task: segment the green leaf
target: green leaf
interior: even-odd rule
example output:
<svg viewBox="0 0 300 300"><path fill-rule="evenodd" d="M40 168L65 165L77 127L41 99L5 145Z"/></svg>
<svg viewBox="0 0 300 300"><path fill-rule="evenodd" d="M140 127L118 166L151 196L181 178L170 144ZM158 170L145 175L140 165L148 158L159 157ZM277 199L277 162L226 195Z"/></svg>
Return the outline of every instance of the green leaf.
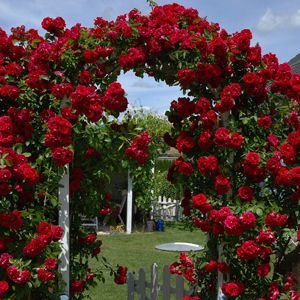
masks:
<svg viewBox="0 0 300 300"><path fill-rule="evenodd" d="M255 211L257 215L261 217L263 214L263 210L260 208L256 208L256 210Z"/></svg>

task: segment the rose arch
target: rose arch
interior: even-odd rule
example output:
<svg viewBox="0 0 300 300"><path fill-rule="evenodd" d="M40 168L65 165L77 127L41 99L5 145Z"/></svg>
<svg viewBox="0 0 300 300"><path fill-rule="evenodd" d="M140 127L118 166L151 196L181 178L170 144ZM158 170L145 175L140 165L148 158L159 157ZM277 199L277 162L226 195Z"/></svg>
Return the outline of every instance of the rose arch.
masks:
<svg viewBox="0 0 300 300"><path fill-rule="evenodd" d="M56 299L63 289L57 259L61 250L59 241L63 233L58 224L58 182L69 164L71 199L71 292L74 299L83 298L82 292L102 276L88 267L89 256L100 256L101 244L94 233L86 233L80 226L80 214L94 216L100 213L115 214L104 185L107 180L107 169L127 157L133 160L132 167L146 163L150 138L147 132L139 133L131 130L126 122L118 121L118 116L128 108L125 92L117 81L119 72L133 70L137 76L149 75L170 85L180 85L186 96L173 101L167 115L173 129L165 135L166 144L177 148L181 154L169 171L169 180L183 184L185 190L182 206L188 222L208 234L207 255L199 257L180 256L180 261L170 266L172 272L181 274L193 285L195 299L213 299L222 292L225 296L238 299L278 299L285 296L296 298L295 278L283 268L284 261L297 243L296 234L299 223L300 174L299 163L300 136L299 125L300 75L292 74L288 64L280 64L274 54L262 55L260 45L250 45L252 35L248 29L230 35L217 24L200 17L196 10L173 4L154 8L149 16L143 16L136 9L110 23L100 17L95 19L93 28L83 27L79 24L67 29L62 18L45 18L41 25L47 32L43 38L35 29L26 30L24 26L13 28L10 35L0 29L0 99L1 103L0 132L0 276L0 299ZM126 270L121 267L115 273L115 281L119 283L126 281ZM104 184L95 188L93 181L95 177Z"/></svg>

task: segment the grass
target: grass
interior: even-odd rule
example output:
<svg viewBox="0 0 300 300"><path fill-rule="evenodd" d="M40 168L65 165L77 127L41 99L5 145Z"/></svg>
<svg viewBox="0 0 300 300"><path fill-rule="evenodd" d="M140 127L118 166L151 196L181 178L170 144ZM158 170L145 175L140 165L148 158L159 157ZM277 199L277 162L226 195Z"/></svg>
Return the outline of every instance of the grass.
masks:
<svg viewBox="0 0 300 300"><path fill-rule="evenodd" d="M159 282L161 282L162 274L162 269L164 265L168 265L177 260L179 253L155 250L155 246L162 243L175 242L187 242L199 244L204 244L204 235L199 231L190 232L182 229L181 225L167 225L164 232L137 232L130 235L122 234L109 235L100 237L103 242L102 251L102 255L113 265L126 265L130 272L137 272L141 268L145 268L147 279L150 280L150 267L154 262L158 264L159 272ZM101 283L95 288L89 291L89 294L93 300L123 300L127 299L127 285L119 286L113 283L113 279L106 271L105 276L105 284ZM102 266L96 260L92 260L90 264L93 270Z"/></svg>

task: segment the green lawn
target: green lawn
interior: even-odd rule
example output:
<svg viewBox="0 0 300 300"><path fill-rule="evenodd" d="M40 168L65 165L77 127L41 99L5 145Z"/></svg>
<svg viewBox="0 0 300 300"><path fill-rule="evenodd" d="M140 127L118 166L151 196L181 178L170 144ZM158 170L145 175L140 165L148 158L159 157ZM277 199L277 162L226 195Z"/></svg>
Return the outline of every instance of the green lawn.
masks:
<svg viewBox="0 0 300 300"><path fill-rule="evenodd" d="M127 266L130 272L137 271L142 267L147 271L148 281L150 278L150 267L154 262L158 264L160 277L159 276L160 283L161 281L162 269L164 265L168 265L176 260L178 256L178 253L155 250L155 246L162 243L175 242L187 242L199 244L203 244L205 239L203 234L199 231L190 232L182 229L179 225L173 226L167 225L164 232L150 232L152 233L140 232L134 233L130 235L125 234L105 235L99 237L103 241L102 254L110 262L114 265L118 264ZM127 285L119 286L113 283L113 278L106 272L106 283L101 283L94 289L89 291L89 295L95 300L127 300ZM91 265L92 269L97 268L99 263L95 260L91 260Z"/></svg>

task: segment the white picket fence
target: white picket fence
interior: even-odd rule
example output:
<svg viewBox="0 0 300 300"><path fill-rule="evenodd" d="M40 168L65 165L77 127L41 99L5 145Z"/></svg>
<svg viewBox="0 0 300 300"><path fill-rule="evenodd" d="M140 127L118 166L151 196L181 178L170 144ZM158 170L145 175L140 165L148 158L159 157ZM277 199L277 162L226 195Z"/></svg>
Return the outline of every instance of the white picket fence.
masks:
<svg viewBox="0 0 300 300"><path fill-rule="evenodd" d="M158 278L158 269L157 264L154 263L151 267L151 278L149 283L146 279L145 271L142 267L139 271L137 280L134 273L128 273L127 281L128 291L128 300L132 300L136 299L141 300L157 300L160 294L160 299L167 300L174 299L178 300L182 300L184 296L190 293L184 289L184 280L182 276L172 275L176 277L175 287L172 286L171 281L171 275L168 266L164 266L163 271L163 283L159 285ZM139 298L134 298L136 292Z"/></svg>
<svg viewBox="0 0 300 300"><path fill-rule="evenodd" d="M153 202L152 209L152 216L156 219L162 219L168 221L174 221L174 220L178 221L181 217L182 216L180 202L179 200L176 200L162 196L159 196L157 200Z"/></svg>

